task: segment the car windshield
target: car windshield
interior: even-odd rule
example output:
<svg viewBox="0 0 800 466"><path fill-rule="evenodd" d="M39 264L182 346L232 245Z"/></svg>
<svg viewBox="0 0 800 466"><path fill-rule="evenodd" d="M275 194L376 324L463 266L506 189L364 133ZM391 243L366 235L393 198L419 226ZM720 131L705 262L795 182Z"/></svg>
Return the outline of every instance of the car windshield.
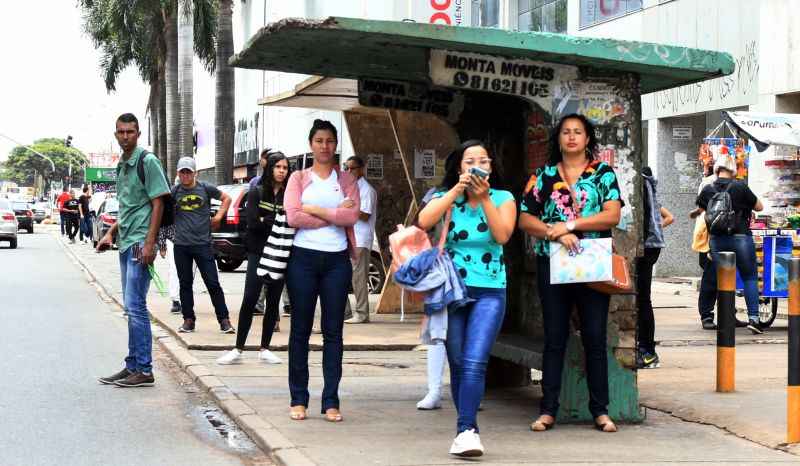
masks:
<svg viewBox="0 0 800 466"><path fill-rule="evenodd" d="M14 202L13 205L13 209L16 210L28 210L29 208L29 204L24 202Z"/></svg>
<svg viewBox="0 0 800 466"><path fill-rule="evenodd" d="M105 208L105 212L111 212L115 213L118 212L119 208L119 203L117 199L108 199L106 202Z"/></svg>

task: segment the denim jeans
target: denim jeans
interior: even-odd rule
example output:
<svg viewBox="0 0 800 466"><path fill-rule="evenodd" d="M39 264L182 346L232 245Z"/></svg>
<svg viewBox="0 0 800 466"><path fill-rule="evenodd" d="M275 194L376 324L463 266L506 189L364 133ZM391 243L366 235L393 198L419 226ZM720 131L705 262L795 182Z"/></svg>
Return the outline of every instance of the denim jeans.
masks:
<svg viewBox="0 0 800 466"><path fill-rule="evenodd" d="M451 375L451 387L452 397L458 413L457 424L457 434L469 429L479 432L477 424L477 414L485 389L485 375L490 353L503 322L506 304L506 288L496 288L467 287L467 295L477 301L460 309L448 313L448 322L446 346Z"/></svg>
<svg viewBox="0 0 800 466"><path fill-rule="evenodd" d="M128 314L128 355L125 359L126 368L132 372L152 373L152 334L146 300L151 278L147 268L133 259L133 246L119 253L120 271L124 306Z"/></svg>
<svg viewBox="0 0 800 466"><path fill-rule="evenodd" d="M64 236L66 235L66 214L63 212L59 212L60 223L60 227L61 235Z"/></svg>
<svg viewBox="0 0 800 466"><path fill-rule="evenodd" d="M751 320L758 320L758 298L759 292L758 288L757 267L755 247L752 236L741 234L726 236L711 236L710 242L713 260L718 264L719 252L734 252L736 255L736 266L744 286L744 291L745 299L748 310L748 318Z"/></svg>
<svg viewBox="0 0 800 466"><path fill-rule="evenodd" d="M211 245L193 245L189 246L174 244L173 252L180 285L180 300L184 319L190 319L195 320L193 289L193 261L196 265L210 296L218 322L229 318L229 312L225 302L224 293L220 284L216 265Z"/></svg>
<svg viewBox="0 0 800 466"><path fill-rule="evenodd" d="M701 279L700 289L698 297L698 309L701 320L709 320L714 321L714 311L717 295L717 289L716 268L714 262L708 258L708 253L699 253L699 265L703 271Z"/></svg>
<svg viewBox="0 0 800 466"><path fill-rule="evenodd" d="M292 306L289 345L289 385L291 397L291 406L303 405L307 408L309 403L309 393L308 389L309 375L308 363L309 341L312 329L317 300L319 297L321 308L321 329L323 337L323 358L322 362L324 383L322 394L322 413L331 408L339 408L338 389L342 374L343 342L343 328L345 305L352 276L352 266L347 250L339 252L326 252L297 247L293 247L287 268L286 281Z"/></svg>
<svg viewBox="0 0 800 466"><path fill-rule="evenodd" d="M88 215L81 217L80 230L81 233L80 237L81 241L84 237L88 239L93 239L92 222L92 217Z"/></svg>
<svg viewBox="0 0 800 466"><path fill-rule="evenodd" d="M598 292L581 283L552 285L549 282L549 257L539 257L537 264L537 281L543 309L545 344L543 359L542 399L540 413L556 417L558 411L564 361L570 329L570 319L573 307L577 307L580 320L580 332L584 351L589 399L589 410L594 418L606 414L609 401L607 348L607 327L609 300L609 295Z"/></svg>
<svg viewBox="0 0 800 466"><path fill-rule="evenodd" d="M638 314L637 323L640 349L651 353L655 353L655 343L654 338L655 326L653 309L651 295L653 268L659 257L662 248L650 248L646 247L644 250L644 256L637 258L636 264L637 282L637 304Z"/></svg>

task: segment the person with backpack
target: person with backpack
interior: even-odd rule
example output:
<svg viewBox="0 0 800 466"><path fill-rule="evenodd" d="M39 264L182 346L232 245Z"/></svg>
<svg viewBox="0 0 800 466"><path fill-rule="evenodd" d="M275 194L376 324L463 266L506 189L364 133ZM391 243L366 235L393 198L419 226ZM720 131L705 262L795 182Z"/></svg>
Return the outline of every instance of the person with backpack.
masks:
<svg viewBox="0 0 800 466"><path fill-rule="evenodd" d="M287 231L283 203L286 181L291 173L287 158L283 153L277 152L269 156L264 172L256 185L251 187L247 195L247 272L245 280L244 294L239 313L238 328L235 348L219 357L216 361L219 365L237 364L243 362L243 352L261 290L266 288L266 305L262 325L261 344L258 360L268 364L280 364L282 360L268 349L279 318L279 302L285 279L278 270L275 274L259 273L259 269L266 269L266 265L275 265L278 269L288 261L289 246L285 245L291 233ZM284 245L270 245L284 251L285 255L279 253L274 256L265 256L265 246L270 238L275 238Z"/></svg>
<svg viewBox="0 0 800 466"><path fill-rule="evenodd" d="M115 234L118 233L118 248L124 307L128 315L128 352L123 369L113 375L99 378L99 383L124 387L154 386L152 362L152 332L146 300L151 278L148 269L155 259L157 238L165 208L165 198L171 193L158 158L137 145L140 132L137 118L132 113L126 113L117 118L115 136L123 152L117 167L117 179L116 184L119 207L118 220L98 242L96 250L102 252L110 248ZM144 176L140 176L138 167L142 167Z"/></svg>
<svg viewBox="0 0 800 466"><path fill-rule="evenodd" d="M184 321L177 331L184 333L194 332L196 320L194 309L192 264L196 264L211 298L220 328L221 333L236 333L229 320L229 312L225 302L224 293L220 284L212 246L211 231L218 228L231 203L231 198L215 186L195 179L196 165L192 157L183 157L178 161L177 168L180 183L172 188L172 201L175 207L174 236L174 246L173 251L180 284L180 300ZM222 204L213 219L210 213L210 199L218 199Z"/></svg>
<svg viewBox="0 0 800 466"><path fill-rule="evenodd" d="M744 293L748 311L748 329L755 334L764 333L758 318L758 282L755 246L749 226L752 212L764 210L762 203L746 184L733 178L736 172L736 163L732 156L722 155L715 160L714 171L718 179L702 190L696 201L698 208L705 213L705 219L710 238L712 260L717 264L720 252L734 252L736 256L736 267L744 284Z"/></svg>

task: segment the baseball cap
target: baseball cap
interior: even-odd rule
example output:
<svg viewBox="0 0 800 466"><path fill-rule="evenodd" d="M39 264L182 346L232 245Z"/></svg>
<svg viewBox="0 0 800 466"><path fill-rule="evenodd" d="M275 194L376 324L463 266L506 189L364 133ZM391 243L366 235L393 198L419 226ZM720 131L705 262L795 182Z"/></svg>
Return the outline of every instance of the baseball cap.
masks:
<svg viewBox="0 0 800 466"><path fill-rule="evenodd" d="M178 160L177 166L177 171L184 170L182 169L187 169L193 172L197 171L196 170L196 165L195 160L191 157L183 157Z"/></svg>

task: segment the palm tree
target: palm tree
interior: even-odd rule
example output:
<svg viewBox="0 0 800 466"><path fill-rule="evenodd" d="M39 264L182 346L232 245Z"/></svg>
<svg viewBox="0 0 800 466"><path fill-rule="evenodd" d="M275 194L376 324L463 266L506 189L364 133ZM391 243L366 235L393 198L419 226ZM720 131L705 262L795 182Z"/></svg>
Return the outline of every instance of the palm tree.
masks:
<svg viewBox="0 0 800 466"><path fill-rule="evenodd" d="M108 92L115 91L115 82L120 72L131 64L137 66L142 79L151 86L150 113L154 127L158 128L156 139L161 156L166 153L166 164L168 179L174 178L178 155L178 131L180 103L178 99L177 23L179 2L192 4L192 0L79 0L79 6L84 10L84 29L102 53L101 68ZM215 68L216 6L214 0L193 0L194 51L209 71Z"/></svg>
<svg viewBox="0 0 800 466"><path fill-rule="evenodd" d="M218 23L217 27L216 66L215 127L215 180L218 185L232 183L232 169L235 128L235 95L234 91L235 77L233 68L228 64L228 60L233 54L232 11L232 0L219 0Z"/></svg>
<svg viewBox="0 0 800 466"><path fill-rule="evenodd" d="M178 88L180 104L178 135L178 151L179 157L190 157L194 156L193 149L193 58L193 0L179 1L178 10Z"/></svg>

